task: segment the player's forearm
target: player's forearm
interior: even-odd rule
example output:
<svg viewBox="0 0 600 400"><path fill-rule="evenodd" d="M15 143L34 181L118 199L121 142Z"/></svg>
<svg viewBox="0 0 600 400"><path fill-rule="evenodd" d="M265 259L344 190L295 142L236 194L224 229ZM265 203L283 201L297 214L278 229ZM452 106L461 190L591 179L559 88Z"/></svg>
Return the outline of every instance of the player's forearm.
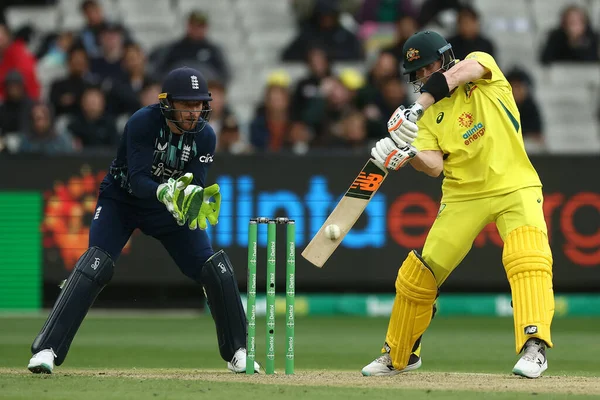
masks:
<svg viewBox="0 0 600 400"><path fill-rule="evenodd" d="M450 92L461 85L481 79L489 71L474 59L467 59L459 62L443 74L446 78Z"/></svg>
<svg viewBox="0 0 600 400"><path fill-rule="evenodd" d="M441 152L435 151L421 151L423 152L418 152L416 156L410 161L411 165L418 171L422 172L432 177L438 177L442 173L443 169L443 156Z"/></svg>
<svg viewBox="0 0 600 400"><path fill-rule="evenodd" d="M442 74L446 81L448 88L448 92L450 92L459 86L482 78L489 71L475 60L473 59L461 61L447 71ZM423 87L426 91L421 93L416 102L420 104L423 108L425 110L436 102L434 95L427 91L427 84ZM441 83L443 84L443 79Z"/></svg>
<svg viewBox="0 0 600 400"><path fill-rule="evenodd" d="M139 198L149 198L156 197L157 187L158 189L159 184L150 178L152 177L146 176L142 172L135 174L137 173L130 174L130 186L134 195Z"/></svg>

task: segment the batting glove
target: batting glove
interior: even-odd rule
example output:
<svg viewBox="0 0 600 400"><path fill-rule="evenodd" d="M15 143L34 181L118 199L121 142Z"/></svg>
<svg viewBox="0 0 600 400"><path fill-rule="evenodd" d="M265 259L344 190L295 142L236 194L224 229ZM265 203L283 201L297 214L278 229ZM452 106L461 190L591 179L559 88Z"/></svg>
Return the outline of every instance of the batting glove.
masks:
<svg viewBox="0 0 600 400"><path fill-rule="evenodd" d="M417 149L410 145L404 144L403 148L398 148L394 142L389 138L383 138L376 143L376 145L372 148L371 153L372 157L382 165L391 170L397 170L403 166L418 153Z"/></svg>
<svg viewBox="0 0 600 400"><path fill-rule="evenodd" d="M418 127L416 123L421 117L424 111L422 106L418 103L415 103L406 110L403 105L396 109L387 123L389 134L399 147L403 147L403 144L411 145L418 135Z"/></svg>

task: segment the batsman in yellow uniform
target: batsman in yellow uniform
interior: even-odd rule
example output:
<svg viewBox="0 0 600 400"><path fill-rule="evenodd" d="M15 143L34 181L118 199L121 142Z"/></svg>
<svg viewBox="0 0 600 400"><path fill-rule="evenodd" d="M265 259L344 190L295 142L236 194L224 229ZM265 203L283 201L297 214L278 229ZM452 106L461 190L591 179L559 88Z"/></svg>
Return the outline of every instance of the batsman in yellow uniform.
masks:
<svg viewBox="0 0 600 400"><path fill-rule="evenodd" d="M397 169L410 162L414 168L436 178L443 171L442 199L439 213L428 235L421 255L412 250L400 267L395 285L396 295L381 356L362 369L363 376L392 375L421 367L420 341L435 312L435 302L440 286L468 253L475 238L488 223L495 222L504 244L502 260L512 292L516 352L522 356L513 368L514 374L537 379L547 368L546 347L552 347L550 327L554 311L552 276L552 258L543 211L542 184L524 149L519 115L510 86L491 55L481 52L470 53L464 60L455 60L450 44L436 32L425 31L414 34L404 45L404 69L421 94L409 109L398 108L388 122L389 137L380 140L372 150L371 155L388 169Z"/></svg>

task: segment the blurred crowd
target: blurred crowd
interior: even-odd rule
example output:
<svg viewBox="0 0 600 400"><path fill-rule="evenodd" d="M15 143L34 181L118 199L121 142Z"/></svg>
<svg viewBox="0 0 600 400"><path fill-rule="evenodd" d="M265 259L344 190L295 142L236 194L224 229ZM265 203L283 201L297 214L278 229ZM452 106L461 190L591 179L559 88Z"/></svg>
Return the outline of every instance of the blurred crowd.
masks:
<svg viewBox="0 0 600 400"><path fill-rule="evenodd" d="M86 0L79 5L87 25L79 31L63 31L46 34L32 46L31 37L36 34L30 25L11 30L5 20L0 21L0 151L57 154L94 150L114 150L128 117L141 107L157 102L163 78L170 69L183 65L197 67L206 76L213 99L210 122L218 136L218 151L234 153L293 151L300 154L319 149L363 152L373 142L385 135L387 119L396 107L410 104L415 95L401 71L402 47L406 39L419 29L438 25L441 13L450 11L456 14L454 32L448 39L460 60L473 51L484 51L496 56L494 39L481 34L481 15L468 1L450 0L290 0L298 28L296 37L281 51L280 60L287 63L306 63L307 75L294 82L284 68L268 76L262 98L249 120L242 120L233 112L227 92L234 73L229 67L227 54L209 39L210 21L204 10L198 9L187 14L185 35L174 42L146 51L135 41L128 27L107 19L101 2ZM551 31L539 55L539 61L545 64L563 61L586 63L600 61L598 35L593 31L585 9L573 4L562 11L561 24ZM523 65L505 70L521 114L523 135L544 146L544 128L531 74ZM67 73L44 88L36 75L40 65L64 68ZM392 27L392 40L376 42L373 34L381 24ZM367 64L366 73L350 67L334 73L334 65L339 62L358 62ZM32 0L45 5L53 1Z"/></svg>

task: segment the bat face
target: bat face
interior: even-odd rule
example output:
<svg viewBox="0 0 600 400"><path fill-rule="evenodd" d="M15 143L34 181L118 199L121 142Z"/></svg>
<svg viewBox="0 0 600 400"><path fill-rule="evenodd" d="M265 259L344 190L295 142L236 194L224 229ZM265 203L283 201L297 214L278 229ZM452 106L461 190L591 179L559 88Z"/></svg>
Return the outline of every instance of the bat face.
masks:
<svg viewBox="0 0 600 400"><path fill-rule="evenodd" d="M354 225L387 176L388 171L371 158L365 165L352 183L350 187L332 212L311 241L303 251L302 256L314 265L321 268L341 242L345 236ZM325 227L331 224L339 225L341 233L340 237L334 240L328 238L325 234Z"/></svg>

